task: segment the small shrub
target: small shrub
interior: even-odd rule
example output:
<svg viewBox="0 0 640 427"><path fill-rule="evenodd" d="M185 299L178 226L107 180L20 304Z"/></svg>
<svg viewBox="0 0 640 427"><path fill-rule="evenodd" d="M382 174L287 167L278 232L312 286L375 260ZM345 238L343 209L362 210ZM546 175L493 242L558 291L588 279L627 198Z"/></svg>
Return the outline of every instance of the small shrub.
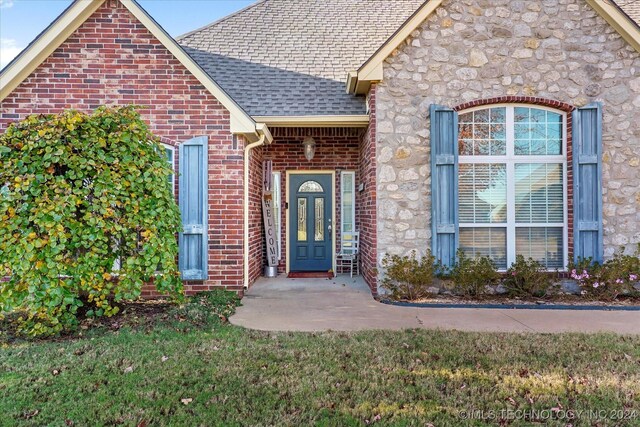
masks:
<svg viewBox="0 0 640 427"><path fill-rule="evenodd" d="M516 296L524 296L543 297L546 295L553 283L552 277L543 265L539 262L531 258L527 259L521 255L517 255L516 260L507 271L503 284L509 295Z"/></svg>
<svg viewBox="0 0 640 427"><path fill-rule="evenodd" d="M382 264L385 269L385 276L381 282L383 286L391 291L391 298L398 300L414 300L426 297L430 295L428 288L433 284L434 274L436 270L435 257L428 250L426 255L419 258L414 250L409 256L385 255Z"/></svg>
<svg viewBox="0 0 640 427"><path fill-rule="evenodd" d="M77 327L76 315L80 307L90 316L113 316L118 310L117 301L135 299L140 295L143 284L152 280L159 291L179 297L183 290L176 263L177 249L176 235L181 229L180 213L167 178L173 173L167 162L163 147L151 132L134 107L114 108L100 107L92 115L70 110L57 115L34 115L11 125L0 136L0 274L10 275L10 280L0 284L0 315L17 312L19 331L32 336L56 334Z"/></svg>
<svg viewBox="0 0 640 427"><path fill-rule="evenodd" d="M616 252L613 257L602 264L595 263L589 258L585 259L581 259L576 263L572 263L569 267L571 271L571 278L575 279L582 289L581 294L595 299L604 300L616 300L620 295L637 293L633 285L640 280L640 244L634 255L624 255L624 247Z"/></svg>
<svg viewBox="0 0 640 427"><path fill-rule="evenodd" d="M489 257L482 257L470 258L465 255L464 251L458 249L456 262L450 272L449 278L453 280L455 293L465 296L474 297L482 295L486 292L486 286L495 285L499 279L499 275L493 262Z"/></svg>

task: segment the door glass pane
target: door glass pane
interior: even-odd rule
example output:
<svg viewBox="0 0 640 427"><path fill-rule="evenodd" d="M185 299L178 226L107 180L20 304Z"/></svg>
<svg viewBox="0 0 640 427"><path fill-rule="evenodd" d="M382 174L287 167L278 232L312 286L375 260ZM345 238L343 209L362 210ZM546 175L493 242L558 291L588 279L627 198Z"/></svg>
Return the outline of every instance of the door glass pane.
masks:
<svg viewBox="0 0 640 427"><path fill-rule="evenodd" d="M465 252L465 255L472 258L484 256L490 257L499 269L507 269L506 252L506 228L482 227L473 228L467 227L461 227L459 233L459 239L460 249Z"/></svg>
<svg viewBox="0 0 640 427"><path fill-rule="evenodd" d="M459 164L459 207L460 223L497 223L506 222L507 215L506 202L507 197L506 186L506 166L502 164Z"/></svg>
<svg viewBox="0 0 640 427"><path fill-rule="evenodd" d="M559 269L563 268L563 227L516 227L516 251L518 255L522 255L526 258L532 258L542 263L548 269Z"/></svg>
<svg viewBox="0 0 640 427"><path fill-rule="evenodd" d="M307 216L307 198L297 198L298 210L298 233L297 231L298 237L298 241L307 241L307 220L306 222Z"/></svg>
<svg viewBox="0 0 640 427"><path fill-rule="evenodd" d="M300 193L311 192L324 192L323 188L318 182L314 181L307 181L300 185L298 192Z"/></svg>
<svg viewBox="0 0 640 427"><path fill-rule="evenodd" d="M558 155L562 154L562 117L560 114L535 108L517 107L514 110L514 128L515 132L514 147L514 151L516 155Z"/></svg>
<svg viewBox="0 0 640 427"><path fill-rule="evenodd" d="M315 198L315 224L314 241L324 241L324 198Z"/></svg>
<svg viewBox="0 0 640 427"><path fill-rule="evenodd" d="M564 219L563 203L564 201L562 164L515 164L515 187L516 221L522 223L562 223Z"/></svg>

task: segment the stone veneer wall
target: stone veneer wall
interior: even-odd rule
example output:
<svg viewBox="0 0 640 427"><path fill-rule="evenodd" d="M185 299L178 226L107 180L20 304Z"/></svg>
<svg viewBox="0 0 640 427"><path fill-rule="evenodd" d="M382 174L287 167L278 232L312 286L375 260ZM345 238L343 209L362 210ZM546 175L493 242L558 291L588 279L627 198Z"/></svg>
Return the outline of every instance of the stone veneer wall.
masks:
<svg viewBox="0 0 640 427"><path fill-rule="evenodd" d="M377 88L378 238L378 261L388 252L402 254L414 249L422 253L430 246L429 105L436 103L453 107L480 99L511 96L528 96L563 102L578 107L600 100L604 105L603 135L604 227L605 255L609 256L621 245L632 246L640 241L640 55L630 46L583 0L446 0L384 63L384 80Z"/></svg>

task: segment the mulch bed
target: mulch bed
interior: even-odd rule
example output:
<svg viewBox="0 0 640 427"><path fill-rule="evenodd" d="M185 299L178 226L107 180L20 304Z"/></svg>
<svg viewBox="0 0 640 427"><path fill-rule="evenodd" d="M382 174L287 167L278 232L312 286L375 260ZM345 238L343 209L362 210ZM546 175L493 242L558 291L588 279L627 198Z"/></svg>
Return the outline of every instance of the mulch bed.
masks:
<svg viewBox="0 0 640 427"><path fill-rule="evenodd" d="M81 311L78 316L79 324L78 331L61 335L56 337L48 337L42 339L49 341L62 341L71 339L75 339L82 335L85 330L99 328L116 331L125 326L145 330L150 329L160 321L167 321L175 318L175 314L171 311L177 306L165 300L141 300L133 302L127 302L118 304L120 311L112 317L107 317L87 318ZM17 338L15 326L11 321L11 316L19 316L15 314L0 320L0 343L4 341L10 342Z"/></svg>
<svg viewBox="0 0 640 427"><path fill-rule="evenodd" d="M124 326L141 327L149 327L157 323L158 320L167 320L171 317L168 310L177 306L165 300L159 299L157 300L142 300L131 302L126 302L118 304L120 311L115 315L111 317L100 317L94 318L80 317L80 329L82 330L101 326L113 330L117 330Z"/></svg>
<svg viewBox="0 0 640 427"><path fill-rule="evenodd" d="M435 307L439 306L446 307L456 307L501 308L529 308L592 309L625 309L640 310L640 298L623 296L613 301L602 301L586 299L575 295L556 295L544 298L536 298L532 297L518 298L496 295L482 295L474 298L450 295L440 295L411 301L398 301L382 298L381 301L388 304L405 305L416 307Z"/></svg>

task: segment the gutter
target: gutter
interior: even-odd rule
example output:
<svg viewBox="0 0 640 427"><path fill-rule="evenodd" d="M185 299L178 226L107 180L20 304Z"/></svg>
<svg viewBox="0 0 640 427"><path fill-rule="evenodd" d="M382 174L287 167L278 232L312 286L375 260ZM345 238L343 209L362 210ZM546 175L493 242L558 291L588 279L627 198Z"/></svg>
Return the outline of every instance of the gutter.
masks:
<svg viewBox="0 0 640 427"><path fill-rule="evenodd" d="M259 136L258 140L245 146L244 153L244 199L243 203L244 223L244 237L243 242L244 248L243 253L244 275L244 288L246 291L249 287L249 201L249 177L250 155L253 149L272 142L273 138L267 126L261 122L256 125L256 131Z"/></svg>
<svg viewBox="0 0 640 427"><path fill-rule="evenodd" d="M260 123L264 123L271 127L355 127L366 128L369 124L369 116L366 114L358 115L320 115L298 116L253 116L253 119Z"/></svg>

